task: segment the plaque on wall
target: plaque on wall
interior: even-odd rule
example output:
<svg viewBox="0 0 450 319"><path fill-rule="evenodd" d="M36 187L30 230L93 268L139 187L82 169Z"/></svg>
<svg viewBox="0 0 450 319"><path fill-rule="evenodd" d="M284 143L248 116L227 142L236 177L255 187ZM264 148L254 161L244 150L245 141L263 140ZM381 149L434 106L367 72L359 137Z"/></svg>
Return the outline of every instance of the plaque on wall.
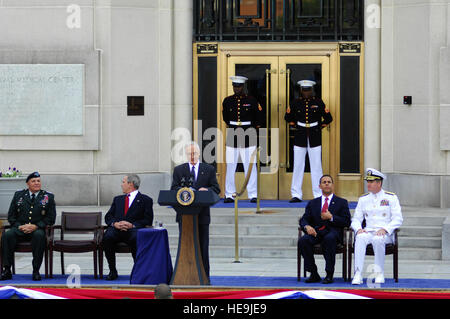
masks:
<svg viewBox="0 0 450 319"><path fill-rule="evenodd" d="M350 53L354 54L357 53L361 53L361 44L359 43L340 43L339 46L339 51L341 54Z"/></svg>
<svg viewBox="0 0 450 319"><path fill-rule="evenodd" d="M218 51L218 46L216 43L210 44L212 43L207 43L205 44L197 44L197 54L216 54Z"/></svg>
<svg viewBox="0 0 450 319"><path fill-rule="evenodd" d="M57 135L83 135L84 81L84 64L0 64L0 112L1 116L0 135L42 135L46 136Z"/></svg>

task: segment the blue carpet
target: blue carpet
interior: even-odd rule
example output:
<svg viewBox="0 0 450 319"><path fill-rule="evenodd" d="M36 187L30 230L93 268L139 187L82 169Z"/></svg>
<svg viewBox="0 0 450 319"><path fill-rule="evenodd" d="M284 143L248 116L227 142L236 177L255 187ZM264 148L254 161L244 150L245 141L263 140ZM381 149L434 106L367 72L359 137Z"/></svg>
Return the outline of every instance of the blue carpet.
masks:
<svg viewBox="0 0 450 319"><path fill-rule="evenodd" d="M211 286L224 287L249 287L272 288L299 288L297 289L311 288L315 289L320 288L334 289L339 288L352 288L365 289L370 288L365 281L363 285L354 286L349 282L344 282L342 278L335 278L334 284L325 285L321 283L305 284L303 277L301 283L294 277L277 277L239 276L211 276ZM393 278L386 278L386 283L380 285L380 288L387 289L450 289L450 279L399 279L399 283L395 283ZM0 282L1 285L66 285L69 275L54 275L54 279L46 279L43 277L41 281L37 282L31 280L31 275L21 274L13 275L13 279ZM80 282L81 286L97 285L112 286L118 286L129 285L129 275L120 275L118 279L114 281L108 281L99 279L95 280L93 275L82 275ZM69 284L73 284L72 276L69 280Z"/></svg>
<svg viewBox="0 0 450 319"><path fill-rule="evenodd" d="M260 208L305 208L308 202L307 200L303 201L299 203L289 203L289 200L260 200ZM256 203L251 203L250 200L239 200L239 208L256 208ZM234 208L234 203L224 203L222 199L212 207L215 208ZM349 202L349 209L355 209L357 204L356 202Z"/></svg>

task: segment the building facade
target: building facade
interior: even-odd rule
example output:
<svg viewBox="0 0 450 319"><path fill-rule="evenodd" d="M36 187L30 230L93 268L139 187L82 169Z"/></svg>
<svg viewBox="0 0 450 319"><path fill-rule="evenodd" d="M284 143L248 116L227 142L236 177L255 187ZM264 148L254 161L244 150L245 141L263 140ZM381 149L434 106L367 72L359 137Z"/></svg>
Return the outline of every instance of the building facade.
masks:
<svg viewBox="0 0 450 319"><path fill-rule="evenodd" d="M19 121L20 125L0 131L0 171L14 166L27 173L37 170L43 175L44 187L55 194L58 205L110 205L113 196L119 193L121 177L128 172L138 173L142 179L142 191L157 199L158 191L170 187L171 170L178 162L182 142L194 137L202 147L204 154L212 154L222 188L224 184L224 124L221 118L221 100L232 92L229 76L240 73L250 77L247 89L256 96L266 113L265 130L260 132L262 198L285 199L289 197L292 152L290 148L292 133L282 120L288 101L299 94L294 82L307 77L319 82L316 92L326 103L334 117L332 125L323 133L323 170L335 178L338 194L355 201L364 190L363 176L366 166L381 169L388 177L385 188L397 193L403 205L450 207L450 156L450 110L450 2L427 0L308 1L292 0L75 0L1 0L0 5L0 64L7 67L5 76L0 75L0 90L14 97L2 100L3 124ZM51 86L58 78L42 65L57 65L62 70L69 72L65 65L79 65L82 72L80 86L74 80L65 86ZM77 88L81 108L63 103L40 110L45 100L38 92L58 96L63 101L70 101L62 92L70 84ZM29 72L36 72L51 83L43 83ZM25 114L18 112L25 103L30 111ZM306 198L310 187L306 176L304 186ZM58 108L68 109L59 117L55 115ZM404 104L404 96L411 96L412 104ZM242 183L244 173L238 173L237 183ZM30 123L42 123L32 131ZM20 69L25 64L26 76Z"/></svg>

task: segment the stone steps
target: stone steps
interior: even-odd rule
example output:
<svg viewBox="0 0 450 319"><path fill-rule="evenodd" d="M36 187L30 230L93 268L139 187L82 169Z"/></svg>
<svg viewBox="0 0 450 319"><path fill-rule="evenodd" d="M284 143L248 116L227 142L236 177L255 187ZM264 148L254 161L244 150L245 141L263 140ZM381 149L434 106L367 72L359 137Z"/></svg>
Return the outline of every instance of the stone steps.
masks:
<svg viewBox="0 0 450 319"><path fill-rule="evenodd" d="M297 255L298 218L304 213L304 209L270 208L273 213L263 214L255 214L251 209L241 208L239 212L239 258L284 258L295 259ZM445 218L449 214L448 210L430 208L402 207L404 221L399 234L399 258L410 260L440 260L442 255L441 247L442 243L442 225ZM235 243L234 208L213 208L211 212L210 239L210 257L215 258L228 258L233 259L235 255ZM154 206L154 221L162 222L169 234L169 241L172 257L176 257L178 242L178 225L175 221L175 213L172 208ZM96 208L90 211L100 211ZM107 208L101 210L106 212Z"/></svg>

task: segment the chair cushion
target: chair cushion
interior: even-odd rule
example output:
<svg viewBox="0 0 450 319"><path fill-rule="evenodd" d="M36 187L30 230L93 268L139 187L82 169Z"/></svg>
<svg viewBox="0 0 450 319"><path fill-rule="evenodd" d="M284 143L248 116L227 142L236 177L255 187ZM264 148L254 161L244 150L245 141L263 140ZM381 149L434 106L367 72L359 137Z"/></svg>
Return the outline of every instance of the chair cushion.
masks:
<svg viewBox="0 0 450 319"><path fill-rule="evenodd" d="M17 242L16 245L15 251L18 252L32 252L32 248L31 243L30 241L24 241L22 242Z"/></svg>
<svg viewBox="0 0 450 319"><path fill-rule="evenodd" d="M386 244L385 249L385 255L389 255L394 253L395 247L395 245L393 244ZM366 255L374 255L373 247L370 243L366 248Z"/></svg>
<svg viewBox="0 0 450 319"><path fill-rule="evenodd" d="M120 253L129 253L131 252L131 248L126 243L122 242L118 242L115 247L115 252Z"/></svg>
<svg viewBox="0 0 450 319"><path fill-rule="evenodd" d="M314 253L317 254L323 254L322 249L320 244L316 244L315 246L314 244ZM343 253L345 248L344 249L344 245L340 243L339 242L336 249L336 253Z"/></svg>
<svg viewBox="0 0 450 319"><path fill-rule="evenodd" d="M95 250L97 246L94 240L58 240L53 242L53 250L57 251L70 252L87 252Z"/></svg>

